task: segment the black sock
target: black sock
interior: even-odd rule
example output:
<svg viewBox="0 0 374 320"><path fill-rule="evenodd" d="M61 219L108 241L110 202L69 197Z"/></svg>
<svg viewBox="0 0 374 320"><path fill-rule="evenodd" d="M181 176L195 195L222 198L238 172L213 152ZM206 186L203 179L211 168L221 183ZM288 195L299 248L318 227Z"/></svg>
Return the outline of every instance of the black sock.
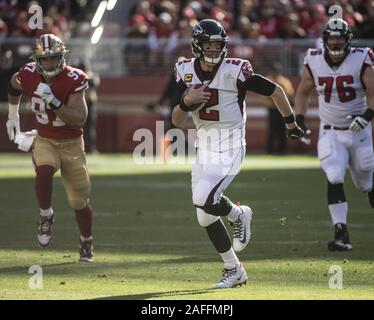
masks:
<svg viewBox="0 0 374 320"><path fill-rule="evenodd" d="M218 252L221 253L227 252L231 247L231 241L225 226L221 220L220 218L219 220L208 226L206 228L208 235L212 243Z"/></svg>

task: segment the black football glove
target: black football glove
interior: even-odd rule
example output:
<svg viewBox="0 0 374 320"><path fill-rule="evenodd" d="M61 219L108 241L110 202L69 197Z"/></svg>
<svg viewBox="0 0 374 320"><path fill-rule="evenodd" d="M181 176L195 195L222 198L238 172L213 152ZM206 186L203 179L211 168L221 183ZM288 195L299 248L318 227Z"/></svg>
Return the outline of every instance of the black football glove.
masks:
<svg viewBox="0 0 374 320"><path fill-rule="evenodd" d="M305 124L305 120L304 115L298 114L300 115L296 115L296 122L299 127L303 130L306 135L308 135L312 132L311 131L307 125Z"/></svg>
<svg viewBox="0 0 374 320"><path fill-rule="evenodd" d="M303 137L304 133L304 131L298 126L294 127L296 128L290 129L286 128L286 135L288 139L295 140L300 138Z"/></svg>

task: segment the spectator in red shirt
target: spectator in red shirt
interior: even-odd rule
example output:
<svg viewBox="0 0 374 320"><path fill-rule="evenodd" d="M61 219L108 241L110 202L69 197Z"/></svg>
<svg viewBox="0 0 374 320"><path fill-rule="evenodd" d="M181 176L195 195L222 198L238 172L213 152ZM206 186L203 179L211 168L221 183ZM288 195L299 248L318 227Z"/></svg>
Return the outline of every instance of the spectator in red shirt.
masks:
<svg viewBox="0 0 374 320"><path fill-rule="evenodd" d="M8 33L8 27L4 20L3 21L0 17L0 39L7 37Z"/></svg>
<svg viewBox="0 0 374 320"><path fill-rule="evenodd" d="M281 38L292 39L306 38L306 33L304 29L302 29L299 25L299 18L297 14L295 13L288 13L285 19L285 22L281 31L280 34L279 34Z"/></svg>
<svg viewBox="0 0 374 320"><path fill-rule="evenodd" d="M268 38L278 38L279 36L279 20L275 15L275 9L272 7L265 4L260 10L260 18L259 22L261 30L261 33Z"/></svg>
<svg viewBox="0 0 374 320"><path fill-rule="evenodd" d="M43 19L43 29L38 29L36 32L36 36L38 37L44 34L53 34L60 38L65 38L63 37L67 34L62 33L60 29L55 25L53 20L51 17L47 16L46 15Z"/></svg>
<svg viewBox="0 0 374 320"><path fill-rule="evenodd" d="M11 37L28 37L32 36L32 32L29 27L28 24L28 12L26 11L21 11L16 15L15 22L13 29L10 34Z"/></svg>

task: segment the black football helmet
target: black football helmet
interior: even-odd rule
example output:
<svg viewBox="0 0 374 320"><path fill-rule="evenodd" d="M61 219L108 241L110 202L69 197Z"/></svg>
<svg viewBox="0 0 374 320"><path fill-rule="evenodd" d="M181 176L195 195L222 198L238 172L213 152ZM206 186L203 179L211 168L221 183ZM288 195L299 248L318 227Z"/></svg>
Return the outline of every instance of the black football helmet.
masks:
<svg viewBox="0 0 374 320"><path fill-rule="evenodd" d="M339 58L343 57L350 48L351 42L353 35L351 28L345 20L341 19L333 18L335 19L330 19L328 23L324 27L322 37L325 50L326 50L331 57ZM345 39L345 43L343 46L339 45L336 45L331 48L328 44L328 40L330 36L340 36Z"/></svg>
<svg viewBox="0 0 374 320"><path fill-rule="evenodd" d="M192 52L197 58L202 60L210 64L217 64L223 59L224 59L227 53L227 48L228 38L224 29L222 25L216 21L211 19L205 19L196 24L192 31L191 42ZM215 58L208 58L203 49L203 42L220 42L221 44L219 57Z"/></svg>

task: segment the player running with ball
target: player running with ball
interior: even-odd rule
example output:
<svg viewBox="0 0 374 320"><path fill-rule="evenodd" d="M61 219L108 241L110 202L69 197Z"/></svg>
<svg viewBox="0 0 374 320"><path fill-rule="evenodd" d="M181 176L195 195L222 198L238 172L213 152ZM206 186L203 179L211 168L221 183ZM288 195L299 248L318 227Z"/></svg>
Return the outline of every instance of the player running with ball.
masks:
<svg viewBox="0 0 374 320"><path fill-rule="evenodd" d="M192 51L196 58L177 63L175 67L176 78L181 96L180 103L173 109L172 120L175 126L181 125L187 117L189 111L192 111L192 117L197 129L197 159L192 171L192 202L196 208L198 223L206 229L212 243L224 262L224 272L220 281L212 287L217 288L230 288L246 283L247 275L243 265L239 260L235 252L242 251L247 245L251 237L250 225L253 211L248 206L235 204L223 194L226 189L238 173L245 154L245 132L246 114L245 97L247 89L271 97L285 119L288 137L292 139L300 138L304 133L296 124L292 109L282 88L269 80L253 72L251 64L246 60L226 58L228 38L223 27L214 20L207 19L201 21L193 28L191 41ZM220 216L227 216L233 227L233 245L222 221Z"/></svg>

